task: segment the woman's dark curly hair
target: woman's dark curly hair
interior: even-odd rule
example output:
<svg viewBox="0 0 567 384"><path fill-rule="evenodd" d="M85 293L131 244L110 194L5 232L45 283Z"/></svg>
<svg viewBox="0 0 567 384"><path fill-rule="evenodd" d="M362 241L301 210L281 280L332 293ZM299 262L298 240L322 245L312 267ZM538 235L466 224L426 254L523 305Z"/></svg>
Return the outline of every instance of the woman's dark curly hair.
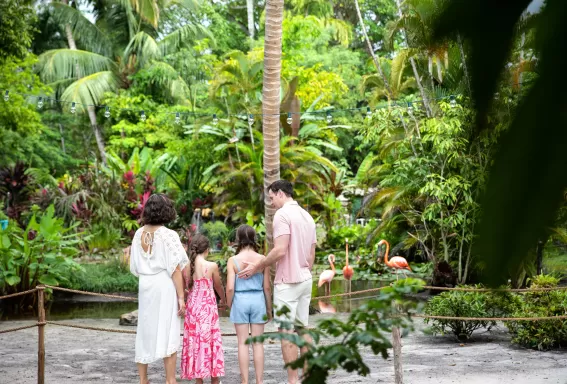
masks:
<svg viewBox="0 0 567 384"><path fill-rule="evenodd" d="M171 222L175 220L177 216L173 203L165 194L152 194L146 202L142 215L142 223L145 225L163 225Z"/></svg>
<svg viewBox="0 0 567 384"><path fill-rule="evenodd" d="M236 254L240 253L242 249L249 247L253 248L256 253L260 249L257 239L256 233L253 227L245 224L239 226L236 233L236 239L237 245Z"/></svg>

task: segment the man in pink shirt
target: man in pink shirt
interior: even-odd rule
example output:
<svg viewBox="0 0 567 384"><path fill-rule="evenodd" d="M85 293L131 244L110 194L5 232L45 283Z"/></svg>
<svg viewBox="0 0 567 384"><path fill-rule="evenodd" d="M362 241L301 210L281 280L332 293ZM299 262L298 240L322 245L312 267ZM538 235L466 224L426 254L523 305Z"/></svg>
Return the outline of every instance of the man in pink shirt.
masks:
<svg viewBox="0 0 567 384"><path fill-rule="evenodd" d="M311 298L312 280L311 269L315 260L316 232L315 222L309 213L300 206L293 198L293 188L290 182L283 180L278 180L270 185L267 190L274 207L278 209L274 217L273 224L274 247L263 261L255 265L250 264L237 275L241 278L247 278L277 262L274 284L274 307L276 311L284 306L288 307L290 311L283 320L290 321L304 327L308 326L309 308ZM282 339L282 354L286 364L295 361L298 357L298 351L296 345ZM288 384L294 384L298 382L298 371L288 368ZM279 328L279 332L292 332L292 331Z"/></svg>

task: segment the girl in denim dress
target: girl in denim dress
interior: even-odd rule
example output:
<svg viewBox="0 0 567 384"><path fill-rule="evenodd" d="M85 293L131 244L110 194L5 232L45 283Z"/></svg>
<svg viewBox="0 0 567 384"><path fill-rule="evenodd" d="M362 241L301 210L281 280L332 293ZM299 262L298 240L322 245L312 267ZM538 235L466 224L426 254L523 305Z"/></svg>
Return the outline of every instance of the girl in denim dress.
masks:
<svg viewBox="0 0 567 384"><path fill-rule="evenodd" d="M238 342L238 357L242 384L248 384L249 354L249 345L244 344L250 335L259 336L263 334L265 323L272 319L272 309L270 279L270 273L269 268L247 279L241 279L236 276L243 266L249 263L256 263L266 256L257 253L259 247L257 242L255 230L249 225L241 225L236 232L237 248L237 254L228 260L227 269L227 303L230 308L230 320L235 326ZM254 343L252 347L257 384L263 383L264 360L264 348L262 343Z"/></svg>

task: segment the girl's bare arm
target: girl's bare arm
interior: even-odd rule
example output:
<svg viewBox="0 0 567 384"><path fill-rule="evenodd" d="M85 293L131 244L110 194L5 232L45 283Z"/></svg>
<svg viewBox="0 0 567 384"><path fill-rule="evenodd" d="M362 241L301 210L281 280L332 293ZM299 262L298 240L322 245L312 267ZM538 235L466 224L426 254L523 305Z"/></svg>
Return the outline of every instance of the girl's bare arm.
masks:
<svg viewBox="0 0 567 384"><path fill-rule="evenodd" d="M220 274L217 263L212 263L213 265L212 271L213 277L214 288L217 293L220 297L221 301L221 305L222 304L226 303L226 297Z"/></svg>
<svg viewBox="0 0 567 384"><path fill-rule="evenodd" d="M230 308L232 306L233 296L234 298L235 280L235 275L233 258L232 257L228 259L227 268L227 277L226 298L226 302L228 307Z"/></svg>

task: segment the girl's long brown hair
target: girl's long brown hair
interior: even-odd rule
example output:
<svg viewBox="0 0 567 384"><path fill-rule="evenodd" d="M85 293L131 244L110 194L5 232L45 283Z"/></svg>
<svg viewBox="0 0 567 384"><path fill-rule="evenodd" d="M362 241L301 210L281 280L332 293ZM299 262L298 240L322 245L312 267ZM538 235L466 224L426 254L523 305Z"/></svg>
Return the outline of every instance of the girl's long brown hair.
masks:
<svg viewBox="0 0 567 384"><path fill-rule="evenodd" d="M196 234L193 238L190 245L190 270L187 278L188 280L188 289L191 290L194 282L193 275L195 271L195 261L197 256L204 253L210 247L210 243L207 237L200 234Z"/></svg>
<svg viewBox="0 0 567 384"><path fill-rule="evenodd" d="M237 245L236 254L240 253L243 248L249 247L253 248L256 253L260 248L258 244L257 239L256 233L253 227L244 224L238 227L236 234L236 239Z"/></svg>

